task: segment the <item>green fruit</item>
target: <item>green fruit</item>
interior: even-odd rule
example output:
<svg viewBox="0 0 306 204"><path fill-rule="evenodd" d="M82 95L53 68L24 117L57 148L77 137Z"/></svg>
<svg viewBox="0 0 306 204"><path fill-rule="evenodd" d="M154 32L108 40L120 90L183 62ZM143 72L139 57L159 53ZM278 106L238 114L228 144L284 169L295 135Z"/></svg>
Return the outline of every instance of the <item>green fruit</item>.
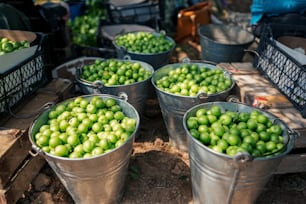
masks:
<svg viewBox="0 0 306 204"><path fill-rule="evenodd" d="M91 82L100 81L106 86L128 85L134 83L138 82L143 81L151 77L152 71L145 68L138 62L113 59L101 60L97 59L94 63L85 65L81 70L80 79Z"/></svg>
<svg viewBox="0 0 306 204"><path fill-rule="evenodd" d="M20 41L9 40L8 38L4 37L2 38L0 38L1 39L0 46L0 55L5 55L3 54L9 53L15 51L19 49L26 48L30 47L30 43L26 40Z"/></svg>
<svg viewBox="0 0 306 204"><path fill-rule="evenodd" d="M62 157L73 158L85 158L102 154L116 147L118 147L130 138L131 134L135 132L137 123L136 119L127 117L124 112L121 112L121 108L114 98L110 98L104 99L94 96L90 99L78 97L65 103L58 104L49 111L49 113L57 112L46 120L33 136L38 147L50 154ZM199 134L197 131L195 134Z"/></svg>
<svg viewBox="0 0 306 204"><path fill-rule="evenodd" d="M239 152L246 152L255 157L263 157L280 154L285 144L282 135L282 129L280 125L275 124L266 116L258 110L254 110L250 113L246 112L235 113L230 111L225 111L220 107L215 105L206 109L202 108L198 109L195 113L187 118L187 127L191 134L203 144L217 152L226 154L230 156L234 156ZM265 126L270 123L273 123L268 127ZM197 127L199 121L201 121L200 125ZM204 119L205 116L208 119Z"/></svg>
<svg viewBox="0 0 306 204"><path fill-rule="evenodd" d="M213 94L224 91L232 86L232 80L230 85L225 85L220 88L219 83L223 83L226 79L230 79L223 73L220 68L210 69L206 67L199 64L193 63L182 63L184 64L172 65L168 65L167 68L173 68L167 73L162 77L158 79L154 82L159 89L166 92L178 95L187 96L195 96L200 93ZM219 110L214 114L219 117ZM215 82L218 81L218 83Z"/></svg>
<svg viewBox="0 0 306 204"><path fill-rule="evenodd" d="M115 38L115 44L119 47L124 47L127 51L137 53L148 54L152 54L161 53L167 51L168 51L173 48L174 44L174 43L167 38L168 37L163 34L156 34L148 32L138 31L140 32L133 32L120 35Z"/></svg>

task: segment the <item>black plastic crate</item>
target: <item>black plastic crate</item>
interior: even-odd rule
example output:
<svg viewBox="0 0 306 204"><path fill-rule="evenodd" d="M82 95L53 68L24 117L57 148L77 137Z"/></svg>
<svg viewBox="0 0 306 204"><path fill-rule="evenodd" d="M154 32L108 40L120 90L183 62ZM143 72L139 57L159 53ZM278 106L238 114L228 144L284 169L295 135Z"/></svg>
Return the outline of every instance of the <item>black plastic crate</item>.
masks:
<svg viewBox="0 0 306 204"><path fill-rule="evenodd" d="M47 81L44 58L44 50L42 46L44 39L44 35L40 34L37 34L37 41L38 45L37 49L34 54L12 68L1 74L0 75L0 114L8 113L14 107L18 104L27 96L28 96L44 85Z"/></svg>
<svg viewBox="0 0 306 204"><path fill-rule="evenodd" d="M98 47L82 46L76 45L72 45L73 55L74 58L79 57L87 56L89 57L93 57L110 58L114 58L116 57L116 53L114 49L112 48Z"/></svg>
<svg viewBox="0 0 306 204"><path fill-rule="evenodd" d="M142 3L129 4L125 5L118 5L110 3L108 7L108 12L112 22L116 24L124 24L124 23L128 24L132 23L151 26L153 28L157 30L158 30L159 26L160 14L159 5L158 1L154 0L149 0L151 1L146 1Z"/></svg>
<svg viewBox="0 0 306 204"><path fill-rule="evenodd" d="M285 36L306 37L306 26L295 26L276 24L271 25L267 23L262 31L259 44L257 50L258 55L254 58L254 67L258 69L262 74L268 78L270 82L292 102L296 109L300 111L302 116L306 119L306 67L301 65L298 61L289 55L282 49L276 44L275 39L281 36Z"/></svg>

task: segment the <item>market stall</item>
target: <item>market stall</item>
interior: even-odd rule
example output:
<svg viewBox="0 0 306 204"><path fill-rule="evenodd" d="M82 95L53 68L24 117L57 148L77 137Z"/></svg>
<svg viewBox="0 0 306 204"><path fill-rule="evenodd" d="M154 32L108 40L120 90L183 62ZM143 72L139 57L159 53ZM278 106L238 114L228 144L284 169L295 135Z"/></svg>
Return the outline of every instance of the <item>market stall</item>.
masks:
<svg viewBox="0 0 306 204"><path fill-rule="evenodd" d="M2 139L0 143L0 202L7 203L42 202L81 203L85 202L128 203L201 203L205 201L212 203L239 203L243 198L245 202L257 203L288 202L294 200L301 203L305 200L306 129L305 108L305 67L278 44L279 37L273 34L276 28L267 26L260 38L253 38L252 33L240 27L244 31L241 37L249 36L245 47L241 47L241 42L222 30L215 31L224 38L208 39L206 44L196 41L192 36L179 42L174 42L175 36L157 32L152 35L136 35L126 39L102 46L99 35L94 36L94 43L87 46L80 44L81 52L50 70L52 78L47 80L45 69L44 46L40 47L44 35L33 32L38 40L33 40L29 34L19 31L33 41L28 49L36 48L30 56L21 55L21 62L11 65L0 72L1 87L0 92L0 134ZM219 55L218 62L206 61L207 54L202 54L208 46ZM234 60L230 56L234 48L248 51ZM198 27L199 37L215 38L205 32L206 24ZM227 52L217 51L217 46L211 45L211 41L216 44L226 44ZM67 128L71 130L70 134L79 138L74 140L65 138ZM247 144L241 145L246 137L251 135L255 136ZM304 38L303 32L292 32L297 37ZM46 132L42 129L51 124L55 125ZM255 122L250 120L251 114L258 116ZM292 46L286 39L280 43ZM300 31L304 31L304 27L294 27ZM157 41L160 49L153 47ZM280 35L284 28L275 32Z"/></svg>

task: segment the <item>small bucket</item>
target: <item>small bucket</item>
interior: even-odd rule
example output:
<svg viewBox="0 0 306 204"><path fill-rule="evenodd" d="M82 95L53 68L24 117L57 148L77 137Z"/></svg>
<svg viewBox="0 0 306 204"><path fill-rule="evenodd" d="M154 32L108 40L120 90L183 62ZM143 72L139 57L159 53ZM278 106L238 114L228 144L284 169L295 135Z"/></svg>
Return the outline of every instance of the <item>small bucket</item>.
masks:
<svg viewBox="0 0 306 204"><path fill-rule="evenodd" d="M117 57L120 59L124 59L125 56L129 56L132 60L137 60L142 61L148 63L156 70L165 65L168 64L171 58L172 53L175 47L175 42L171 37L167 36L166 35L167 40L171 41L173 43L173 47L171 49L160 53L150 54L137 53L126 50L124 47L116 45L115 40L113 40L113 44L115 48L117 53ZM155 35L160 35L160 33L154 32ZM120 36L119 34L117 37Z"/></svg>
<svg viewBox="0 0 306 204"><path fill-rule="evenodd" d="M203 60L210 61L217 63L224 62L240 62L245 54L244 50L248 48L252 44L254 40L254 35L248 31L244 30L238 26L228 25L211 24L207 25L203 25L198 28L198 33L200 37L201 52L201 56Z"/></svg>
<svg viewBox="0 0 306 204"><path fill-rule="evenodd" d="M201 108L209 109L211 106L216 105L220 106L224 110L239 112L250 112L256 108L254 108L243 104L228 102L211 102L194 106L185 113L183 121L184 128L187 132L190 143L189 144L189 153L191 174L193 198L195 204L217 204L221 203L228 204L254 203L263 188L270 178L273 173L277 168L282 158L291 151L294 145L294 135L292 131L290 132L286 124L271 114L267 112L257 109L276 124L280 125L284 131L283 132L284 141L287 141L286 149L281 153L277 155L270 155L266 157L258 157L254 158L246 153L239 153L233 157L220 153L218 153L212 150L193 137L188 130L186 126L187 117L195 116L196 111Z"/></svg>
<svg viewBox="0 0 306 204"><path fill-rule="evenodd" d="M176 147L183 151L188 151L188 139L182 123L185 112L190 108L198 104L206 102L215 101L220 101L226 100L231 90L235 84L230 74L224 70L224 71L232 81L232 86L226 90L215 94L209 94L201 93L196 96L183 96L177 95L160 90L157 86L155 82L156 81L169 73L170 70L178 69L183 63L176 63L167 65L155 71L152 77L152 83L155 88L160 107L167 130L169 136L169 140L172 146ZM200 67L203 66L210 69L217 69L216 65L211 64L207 63L197 63ZM184 62L189 63L191 62Z"/></svg>
<svg viewBox="0 0 306 204"><path fill-rule="evenodd" d="M133 105L138 112L141 118L144 112L145 103L148 97L148 87L151 85L150 82L151 77L146 79L142 81L127 85L121 85L105 86L101 81L91 82L80 79L81 70L81 66L76 72L76 81L80 88L82 93L87 94L108 94L118 96L119 98L123 98L127 100L131 105ZM149 71L153 74L154 70L150 64L141 61L124 59L115 59L113 60L125 62L124 61L136 62L140 63L142 67ZM95 63L89 60L83 62L88 64ZM98 59L100 58L92 58L94 59ZM99 59L102 60L106 59Z"/></svg>
<svg viewBox="0 0 306 204"><path fill-rule="evenodd" d="M73 199L77 204L92 203L104 203L106 204L119 203L122 197L124 190L124 186L133 145L135 135L139 127L139 117L137 112L132 105L114 96L99 94L101 95L97 95L103 99L111 98L115 99L122 109L126 116L137 120L136 128L134 132L126 142L104 154L88 158L77 158L75 159L62 157L58 157L43 151L35 144L34 135L38 132L40 127L45 124L48 118L48 114L52 109L47 110L41 114L34 120L29 129L29 139L32 145L32 151L44 157L47 162L57 175ZM82 98L90 99L93 95L86 95ZM72 98L61 103L65 103L74 99Z"/></svg>

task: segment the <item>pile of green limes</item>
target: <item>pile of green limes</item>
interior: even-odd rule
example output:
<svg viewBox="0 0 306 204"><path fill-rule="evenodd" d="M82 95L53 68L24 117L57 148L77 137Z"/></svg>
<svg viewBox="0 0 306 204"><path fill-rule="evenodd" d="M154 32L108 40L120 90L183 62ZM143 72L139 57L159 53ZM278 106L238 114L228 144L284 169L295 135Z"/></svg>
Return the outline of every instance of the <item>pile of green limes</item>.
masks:
<svg viewBox="0 0 306 204"><path fill-rule="evenodd" d="M26 40L18 41L11 40L5 37L0 38L0 55L5 55L3 54L9 53L15 51L19 49L27 48L30 47L30 42Z"/></svg>
<svg viewBox="0 0 306 204"><path fill-rule="evenodd" d="M182 63L182 64L169 71L168 74L155 81L156 86L161 90L170 93L178 95L187 96L194 96L199 93L214 94L224 91L230 88L233 83L230 77L226 75L224 71L220 68L212 69L200 65L196 63ZM167 65L170 66L175 66L173 65Z"/></svg>
<svg viewBox="0 0 306 204"><path fill-rule="evenodd" d="M170 41L165 34L160 33L160 34L148 32L140 31L138 32L132 32L124 34L122 34L116 37L114 41L116 46L121 47L121 46L125 48L128 52L131 52L145 54L155 54L164 52L168 51L172 49L174 45L174 42Z"/></svg>
<svg viewBox="0 0 306 204"><path fill-rule="evenodd" d="M89 99L78 97L64 104L59 104L52 109L48 114L48 120L40 127L38 132L34 134L34 139L37 146L46 152L56 156L72 158L85 158L100 155L124 144L131 136L136 129L137 122L136 119L126 116L121 107L114 98L109 98L103 99L98 96L94 96Z"/></svg>
<svg viewBox="0 0 306 204"><path fill-rule="evenodd" d="M80 78L86 81L93 82L98 81L102 81L103 84L107 86L122 85L127 85L143 81L147 79L152 76L152 71L147 69L142 66L140 62L124 60L115 59L111 59L101 60L98 59L92 64L85 65L82 69Z"/></svg>
<svg viewBox="0 0 306 204"><path fill-rule="evenodd" d="M255 157L263 157L283 153L284 147L283 128L278 124L274 124L272 120L262 113L255 109L250 112L243 112L223 111L218 105L214 105L209 108L199 108L194 115L187 118L186 123L189 133L203 144L217 152L226 154L230 156L234 156L239 152L246 152Z"/></svg>

